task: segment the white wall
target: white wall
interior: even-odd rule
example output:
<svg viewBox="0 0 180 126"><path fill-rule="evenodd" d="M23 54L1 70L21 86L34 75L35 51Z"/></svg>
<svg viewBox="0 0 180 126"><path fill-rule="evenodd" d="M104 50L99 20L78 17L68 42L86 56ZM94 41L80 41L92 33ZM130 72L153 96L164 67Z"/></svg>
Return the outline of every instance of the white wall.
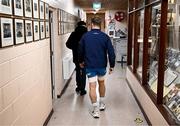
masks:
<svg viewBox="0 0 180 126"><path fill-rule="evenodd" d="M0 49L0 125L42 125L50 112L52 108L51 90L50 73L49 47L49 39L45 39L40 41L6 48Z"/></svg>

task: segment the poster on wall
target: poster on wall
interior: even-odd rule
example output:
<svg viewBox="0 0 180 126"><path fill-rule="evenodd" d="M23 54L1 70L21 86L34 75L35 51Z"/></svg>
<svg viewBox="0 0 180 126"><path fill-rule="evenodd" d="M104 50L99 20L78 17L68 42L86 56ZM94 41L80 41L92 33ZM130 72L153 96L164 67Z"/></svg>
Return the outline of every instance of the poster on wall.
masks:
<svg viewBox="0 0 180 126"><path fill-rule="evenodd" d="M39 35L39 21L34 21L34 41L35 41L39 40L40 36Z"/></svg>
<svg viewBox="0 0 180 126"><path fill-rule="evenodd" d="M33 0L33 14L34 18L39 18L39 0Z"/></svg>
<svg viewBox="0 0 180 126"><path fill-rule="evenodd" d="M0 13L5 14L12 14L12 0L0 0Z"/></svg>
<svg viewBox="0 0 180 126"><path fill-rule="evenodd" d="M26 42L30 42L33 41L33 36L32 25L32 21L28 20L26 20L25 23L25 28L26 38Z"/></svg>
<svg viewBox="0 0 180 126"><path fill-rule="evenodd" d="M9 18L1 18L1 47L5 47L8 46L13 45L13 38L14 40L13 35L13 20Z"/></svg>
<svg viewBox="0 0 180 126"><path fill-rule="evenodd" d="M50 36L50 32L49 29L50 31L49 27L49 23L50 22L46 21L46 38L49 38Z"/></svg>
<svg viewBox="0 0 180 126"><path fill-rule="evenodd" d="M44 19L45 12L44 11L44 2L40 1L40 19Z"/></svg>
<svg viewBox="0 0 180 126"><path fill-rule="evenodd" d="M23 16L23 0L15 0L14 3L14 15L21 16Z"/></svg>
<svg viewBox="0 0 180 126"><path fill-rule="evenodd" d="M32 17L32 0L24 0L24 5L25 13L25 17Z"/></svg>
<svg viewBox="0 0 180 126"><path fill-rule="evenodd" d="M49 5L47 4L45 4L45 16L46 20L49 20Z"/></svg>
<svg viewBox="0 0 180 126"><path fill-rule="evenodd" d="M24 20L19 19L15 19L15 44L19 44L24 43Z"/></svg>
<svg viewBox="0 0 180 126"><path fill-rule="evenodd" d="M44 39L45 37L45 27L44 26L45 24L42 20L40 23L40 39Z"/></svg>

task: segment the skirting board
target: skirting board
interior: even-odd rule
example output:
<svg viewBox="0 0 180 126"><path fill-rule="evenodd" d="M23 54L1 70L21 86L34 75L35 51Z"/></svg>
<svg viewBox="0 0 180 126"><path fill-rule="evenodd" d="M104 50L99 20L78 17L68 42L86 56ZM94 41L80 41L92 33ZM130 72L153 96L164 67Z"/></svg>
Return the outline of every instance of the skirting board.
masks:
<svg viewBox="0 0 180 126"><path fill-rule="evenodd" d="M48 123L51 118L53 113L54 113L54 110L52 109L45 121L43 125L43 126L47 126Z"/></svg>

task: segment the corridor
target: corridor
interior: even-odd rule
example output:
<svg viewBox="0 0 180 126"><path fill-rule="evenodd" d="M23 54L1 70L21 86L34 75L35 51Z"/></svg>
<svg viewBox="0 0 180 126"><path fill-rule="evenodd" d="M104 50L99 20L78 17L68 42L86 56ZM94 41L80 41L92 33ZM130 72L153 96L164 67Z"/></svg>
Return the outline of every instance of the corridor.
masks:
<svg viewBox="0 0 180 126"><path fill-rule="evenodd" d="M143 125L147 125L147 123L143 116L143 115L132 94L129 87L128 87L125 76L126 72L126 68L122 68L117 62L116 65L114 73L106 76L106 100L105 100L107 107L105 111L101 112L100 118L98 119L94 119L89 113L90 104L90 100L88 94L84 96L77 95L75 92L75 73L73 76L67 89L60 99L56 100L53 107L54 109L54 113L51 118L51 119L48 124L48 126L56 126L54 125L61 126L119 126L124 125L128 126ZM88 90L88 83L87 81L86 89Z"/></svg>

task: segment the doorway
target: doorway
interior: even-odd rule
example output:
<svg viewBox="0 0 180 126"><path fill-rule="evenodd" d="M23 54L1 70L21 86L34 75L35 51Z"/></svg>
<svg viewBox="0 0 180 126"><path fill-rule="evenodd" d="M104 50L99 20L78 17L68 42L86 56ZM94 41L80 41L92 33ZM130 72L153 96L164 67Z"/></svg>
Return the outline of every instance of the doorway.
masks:
<svg viewBox="0 0 180 126"><path fill-rule="evenodd" d="M49 19L50 33L50 63L51 67L50 65L51 69L51 83L52 95L52 99L56 98L55 97L55 67L54 52L54 31L53 27L54 29L53 24L53 11L50 10L49 13Z"/></svg>

